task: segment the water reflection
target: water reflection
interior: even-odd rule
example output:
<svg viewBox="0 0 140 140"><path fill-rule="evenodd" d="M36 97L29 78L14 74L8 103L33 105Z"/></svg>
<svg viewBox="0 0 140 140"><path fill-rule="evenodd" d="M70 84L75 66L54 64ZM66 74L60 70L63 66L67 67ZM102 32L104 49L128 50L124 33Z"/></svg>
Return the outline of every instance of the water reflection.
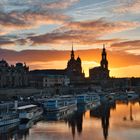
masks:
<svg viewBox="0 0 140 140"><path fill-rule="evenodd" d="M23 123L17 126L17 125L14 126L13 124L8 126L2 127L2 129L0 129L1 130L0 133L0 140L26 140L28 138L29 134L29 130L34 124L34 122L32 121L28 121L27 123Z"/></svg>
<svg viewBox="0 0 140 140"><path fill-rule="evenodd" d="M22 124L17 127L10 128L10 131L6 131L6 127L5 130L0 135L0 139L3 140L47 140L69 140L73 139L78 140L86 140L84 139L93 140L93 139L100 140L114 140L118 139L129 140L139 140L140 136L139 132L140 128L140 106L139 102L107 102L109 103L104 103L99 107L95 109L89 110L82 110L76 111L72 114L69 115L62 120L56 121L49 121L45 120L41 121L34 125L34 123L30 122L26 124Z"/></svg>
<svg viewBox="0 0 140 140"><path fill-rule="evenodd" d="M74 139L76 131L76 129L79 135L83 132L82 131L83 127L82 129L83 125L82 127L83 123L83 115L86 113L81 111L77 111L75 112L64 120L66 121L64 122L68 123L69 127L71 127L71 131Z"/></svg>
<svg viewBox="0 0 140 140"><path fill-rule="evenodd" d="M110 113L111 108L114 109L116 108L115 104L116 106L115 102L113 103L102 103L102 105L98 108L94 110L91 110L90 113L91 118L92 117L96 117L101 119L101 122L103 131L104 139L107 140L108 134L109 125Z"/></svg>

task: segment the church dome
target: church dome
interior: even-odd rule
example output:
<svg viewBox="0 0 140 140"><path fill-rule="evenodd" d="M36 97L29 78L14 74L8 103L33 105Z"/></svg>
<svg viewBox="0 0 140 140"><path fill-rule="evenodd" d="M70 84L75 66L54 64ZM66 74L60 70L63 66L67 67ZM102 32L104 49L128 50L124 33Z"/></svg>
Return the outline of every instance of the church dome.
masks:
<svg viewBox="0 0 140 140"><path fill-rule="evenodd" d="M8 67L8 64L3 58L0 62L0 66L3 67Z"/></svg>
<svg viewBox="0 0 140 140"><path fill-rule="evenodd" d="M81 60L79 56L78 55L77 62L80 62L81 64Z"/></svg>

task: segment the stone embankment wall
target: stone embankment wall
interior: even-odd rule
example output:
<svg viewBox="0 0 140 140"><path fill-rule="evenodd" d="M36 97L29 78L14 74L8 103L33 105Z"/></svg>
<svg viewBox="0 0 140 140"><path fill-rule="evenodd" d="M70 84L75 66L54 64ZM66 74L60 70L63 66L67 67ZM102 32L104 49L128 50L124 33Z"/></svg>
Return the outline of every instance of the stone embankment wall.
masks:
<svg viewBox="0 0 140 140"><path fill-rule="evenodd" d="M31 96L31 95L40 93L40 89L28 88L18 88L20 89L17 88L15 89L0 89L0 100L5 99L11 99L15 96Z"/></svg>
<svg viewBox="0 0 140 140"><path fill-rule="evenodd" d="M46 96L63 95L69 94L73 95L83 93L89 90L89 88L88 86L80 86L76 87L70 86L68 87L52 87L40 89L34 88L23 88L7 89L0 89L0 100L7 99L11 99L15 96L27 96L25 97L37 95L41 96L45 95ZM95 90L96 88L94 87L92 88L90 88L90 90Z"/></svg>

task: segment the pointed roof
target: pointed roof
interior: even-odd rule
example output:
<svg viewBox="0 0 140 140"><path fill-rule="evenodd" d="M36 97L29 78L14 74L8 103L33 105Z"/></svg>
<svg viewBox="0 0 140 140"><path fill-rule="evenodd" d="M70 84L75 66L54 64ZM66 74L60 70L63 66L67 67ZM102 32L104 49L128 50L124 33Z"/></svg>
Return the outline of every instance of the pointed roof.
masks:
<svg viewBox="0 0 140 140"><path fill-rule="evenodd" d="M103 44L103 47L102 54L105 54L106 53L105 44Z"/></svg>
<svg viewBox="0 0 140 140"><path fill-rule="evenodd" d="M74 54L73 45L73 41L72 43L72 48L71 55L71 59L74 59Z"/></svg>
<svg viewBox="0 0 140 140"><path fill-rule="evenodd" d="M73 50L73 41L72 43L72 52Z"/></svg>

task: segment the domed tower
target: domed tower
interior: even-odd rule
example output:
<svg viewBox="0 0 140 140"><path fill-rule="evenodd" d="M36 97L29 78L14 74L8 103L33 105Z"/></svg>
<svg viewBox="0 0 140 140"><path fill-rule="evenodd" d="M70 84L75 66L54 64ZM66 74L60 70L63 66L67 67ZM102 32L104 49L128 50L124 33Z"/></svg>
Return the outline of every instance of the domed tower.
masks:
<svg viewBox="0 0 140 140"><path fill-rule="evenodd" d="M83 73L82 72L81 60L79 56L78 57L76 61L77 63L77 70L79 73Z"/></svg>
<svg viewBox="0 0 140 140"><path fill-rule="evenodd" d="M101 63L100 61L100 66L99 67L95 67L91 69L89 69L89 73L90 79L95 80L102 80L109 79L109 75L108 64L107 55L105 47L105 45L103 45L102 56Z"/></svg>
<svg viewBox="0 0 140 140"><path fill-rule="evenodd" d="M79 56L78 55L77 61L80 65L81 64L81 60Z"/></svg>
<svg viewBox="0 0 140 140"><path fill-rule="evenodd" d="M3 59L0 61L0 67L9 67L8 63Z"/></svg>
<svg viewBox="0 0 140 140"><path fill-rule="evenodd" d="M67 67L69 70L72 69L70 70L74 69L75 61L75 57L73 47L73 46L72 44L71 57L69 61L68 62Z"/></svg>
<svg viewBox="0 0 140 140"><path fill-rule="evenodd" d="M73 44L72 46L71 55L70 54L71 57L67 64L67 70L70 75L73 71L76 71L76 62L73 48Z"/></svg>
<svg viewBox="0 0 140 140"><path fill-rule="evenodd" d="M103 45L102 58L101 62L100 62L102 70L103 69L109 70L108 69L108 64L107 55L105 47L105 45Z"/></svg>
<svg viewBox="0 0 140 140"><path fill-rule="evenodd" d="M72 81L72 78L74 82L74 80L78 80L84 77L83 73L82 75L82 71L81 60L79 56L78 57L76 60L75 57L73 48L73 44L72 43L72 48L70 56L70 59L67 64L67 69L66 67L67 74L70 78Z"/></svg>

